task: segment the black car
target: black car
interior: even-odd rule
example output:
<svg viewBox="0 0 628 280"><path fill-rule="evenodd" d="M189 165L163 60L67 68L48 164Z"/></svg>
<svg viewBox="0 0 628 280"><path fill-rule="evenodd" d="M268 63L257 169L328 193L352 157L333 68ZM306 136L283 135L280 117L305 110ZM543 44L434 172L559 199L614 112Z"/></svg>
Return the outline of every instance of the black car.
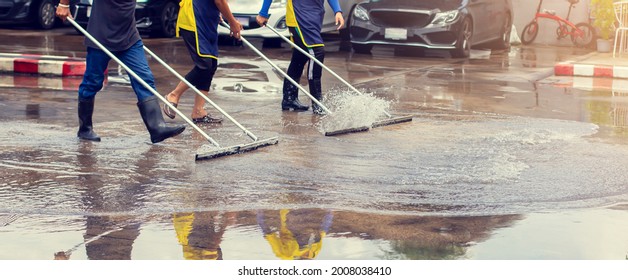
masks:
<svg viewBox="0 0 628 280"><path fill-rule="evenodd" d="M175 36L175 31L179 8L179 0L137 0L135 15L137 27L140 32L148 34L152 37L164 37L169 38ZM73 13L76 22L83 27L86 27L91 13L92 4L93 0L80 0L75 11Z"/></svg>
<svg viewBox="0 0 628 280"><path fill-rule="evenodd" d="M59 3L59 0L0 0L0 23L4 24L7 23L14 24L27 23L27 24L31 23L35 25L35 27L42 29L50 29L57 25L61 24L61 20L57 18L55 14L56 10L55 6ZM77 1L70 1L71 9L73 9Z"/></svg>
<svg viewBox="0 0 628 280"><path fill-rule="evenodd" d="M488 43L491 48L508 48L510 44L510 36L512 21L512 5L511 0L369 0L357 5L352 11L349 23L351 41L353 49L357 52L369 53L374 45L412 46L423 48L450 50L452 57L469 57L471 46Z"/></svg>

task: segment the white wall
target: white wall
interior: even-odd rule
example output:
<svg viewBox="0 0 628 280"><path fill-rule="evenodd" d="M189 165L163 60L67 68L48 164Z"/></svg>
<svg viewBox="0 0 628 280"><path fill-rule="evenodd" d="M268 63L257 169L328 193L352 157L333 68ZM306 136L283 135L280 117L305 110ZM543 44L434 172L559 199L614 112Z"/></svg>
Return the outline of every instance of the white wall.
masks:
<svg viewBox="0 0 628 280"><path fill-rule="evenodd" d="M519 37L523 29L534 17L540 0L512 0L513 8L514 23ZM559 40L556 37L556 33L557 23L553 20L543 18L539 20L540 32L533 43L540 44L572 46L573 45L569 37ZM588 22L589 18L589 0L582 0L573 7L569 20L575 24L581 22ZM566 0L544 0L541 9L554 10L558 16L566 18L570 3Z"/></svg>

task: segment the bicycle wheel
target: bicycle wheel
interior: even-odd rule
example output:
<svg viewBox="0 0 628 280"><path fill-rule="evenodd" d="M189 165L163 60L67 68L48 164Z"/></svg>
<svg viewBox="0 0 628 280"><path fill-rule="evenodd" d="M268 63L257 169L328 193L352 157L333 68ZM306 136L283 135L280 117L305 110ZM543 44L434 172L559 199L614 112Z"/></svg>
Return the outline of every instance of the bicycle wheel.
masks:
<svg viewBox="0 0 628 280"><path fill-rule="evenodd" d="M526 45L532 43L535 39L538 33L538 24L535 20L531 22L525 26L522 32L521 37L522 44Z"/></svg>
<svg viewBox="0 0 628 280"><path fill-rule="evenodd" d="M579 23L575 25L578 30L572 30L571 35L571 39L573 43L577 46L582 47L587 47L591 46L595 38L595 30L590 24L586 23Z"/></svg>

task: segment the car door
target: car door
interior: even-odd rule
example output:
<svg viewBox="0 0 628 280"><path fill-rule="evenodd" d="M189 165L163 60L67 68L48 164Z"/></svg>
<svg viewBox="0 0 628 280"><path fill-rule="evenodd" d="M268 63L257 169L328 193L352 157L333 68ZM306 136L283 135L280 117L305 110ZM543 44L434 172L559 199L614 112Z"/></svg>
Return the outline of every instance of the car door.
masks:
<svg viewBox="0 0 628 280"><path fill-rule="evenodd" d="M491 18L488 8L490 6L488 2L493 1L499 1L497 0L468 0L466 7L470 14L473 20L473 34L471 40L472 44L476 42L480 42L486 40L487 34L491 34L486 30L490 29L494 19Z"/></svg>
<svg viewBox="0 0 628 280"><path fill-rule="evenodd" d="M490 24L487 23L486 33L482 41L493 40L499 38L501 35L504 24L506 19L506 15L505 0L482 0L486 2L487 19L488 18L492 19Z"/></svg>

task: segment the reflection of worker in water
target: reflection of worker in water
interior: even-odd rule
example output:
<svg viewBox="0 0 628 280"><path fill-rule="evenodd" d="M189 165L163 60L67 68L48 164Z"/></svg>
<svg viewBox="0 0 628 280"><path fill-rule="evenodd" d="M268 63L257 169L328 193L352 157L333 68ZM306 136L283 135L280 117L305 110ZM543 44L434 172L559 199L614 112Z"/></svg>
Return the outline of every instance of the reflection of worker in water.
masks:
<svg viewBox="0 0 628 280"><path fill-rule="evenodd" d="M284 260L313 259L320 253L322 246L322 239L325 237L331 226L333 217L333 213L329 210L322 213L316 210L291 210L283 209L279 211L279 227L271 228L270 221L262 211L258 211L257 219L266 239L269 243L276 256Z"/></svg>
<svg viewBox="0 0 628 280"><path fill-rule="evenodd" d="M191 213L179 213L174 215L173 221L178 240L183 249L183 255L186 260L223 260L220 244L223 236L228 225L232 224L234 217L234 213L204 212L193 212Z"/></svg>
<svg viewBox="0 0 628 280"><path fill-rule="evenodd" d="M289 0L286 6L287 11L285 20L290 32L292 41L300 48L316 58L320 62L324 62L325 51L321 32L325 10L324 7L324 0L300 0L296 1ZM322 71L322 67L311 60L297 49L293 49L291 61L287 71L288 76L299 84L306 63L309 63L307 74L310 94L319 101L322 99L322 87L321 83ZM283 91L282 110L307 111L309 107L300 103L298 99L298 88L285 78L283 86ZM338 0L327 0L335 15L335 20L338 31L344 24L344 20L341 8ZM273 1L269 0L265 0L259 13L256 19L258 23L263 26L267 23L270 16L269 9ZM312 109L315 114L322 114L325 112L316 103L312 102Z"/></svg>
<svg viewBox="0 0 628 280"><path fill-rule="evenodd" d="M113 187L103 180L102 170L93 152L91 142L80 142L77 154L77 161L81 167L79 178L81 185L82 200L87 212L91 213L85 217L85 232L83 236L83 242L68 250L55 253L55 259L69 259L72 253L80 247L85 247L87 258L91 260L131 260L133 245L140 233L141 220L134 216L126 215L100 215L96 213L119 211L119 207L126 207L122 210L132 210L142 206L146 197L146 189L156 181L151 173L160 171L155 168L159 162L156 155L162 151L160 146L150 146L139 158L137 165L137 178L128 178L137 183Z"/></svg>

